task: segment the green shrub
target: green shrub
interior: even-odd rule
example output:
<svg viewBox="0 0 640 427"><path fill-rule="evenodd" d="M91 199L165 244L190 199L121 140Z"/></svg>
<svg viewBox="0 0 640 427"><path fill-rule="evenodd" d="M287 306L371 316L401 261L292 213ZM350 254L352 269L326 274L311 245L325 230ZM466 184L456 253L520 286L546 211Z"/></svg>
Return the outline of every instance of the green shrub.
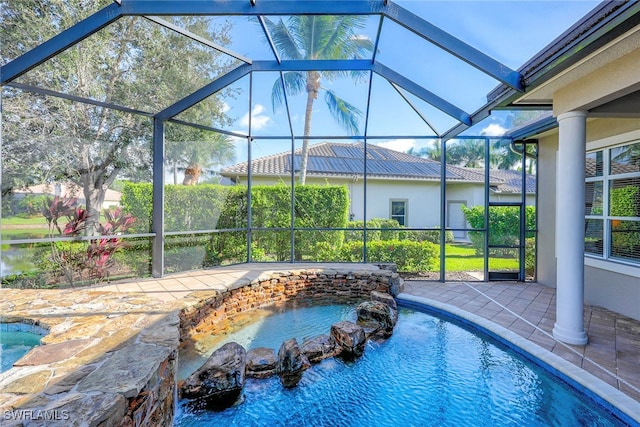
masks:
<svg viewBox="0 0 640 427"><path fill-rule="evenodd" d="M440 230L404 230L405 227L400 225L395 219L373 218L367 222L367 241L408 240L418 242L426 241L438 244L440 243ZM345 241L351 242L354 241L362 241L364 232L359 230L350 230L345 233ZM364 229L364 221L360 220L347 222L346 228ZM448 243L453 242L454 236L452 231L448 230L445 233L445 241Z"/></svg>
<svg viewBox="0 0 640 427"><path fill-rule="evenodd" d="M617 257L632 259L637 260L640 249L640 223L634 221L616 220L611 220L611 255ZM622 187L610 189L610 212L611 216L624 217L636 217L640 215L640 187L629 185Z"/></svg>
<svg viewBox="0 0 640 427"><path fill-rule="evenodd" d="M367 243L367 262L396 263L398 271L406 272L430 271L436 267L438 252L438 246L430 242L422 242L391 240L385 241L373 241ZM363 254L363 242L346 242L341 249L341 260L348 262L362 262Z"/></svg>
<svg viewBox="0 0 640 427"><path fill-rule="evenodd" d="M635 186L628 185L620 188L611 188L610 193L610 216L627 217L631 217L640 216L640 188Z"/></svg>
<svg viewBox="0 0 640 427"><path fill-rule="evenodd" d="M199 252L192 253L207 266L231 262L246 262L248 203L247 188L239 186L234 187L211 184L202 184L197 186L165 185L165 231L228 230L220 233L211 233L205 245L199 238L196 246L204 247L206 252L202 258ZM290 260L291 222L291 187L284 184L269 186L253 186L251 194L252 260ZM346 186L307 185L295 187L295 228L345 228L348 215L348 194ZM152 184L125 183L121 202L125 210L137 218L137 232L149 232L152 212ZM294 236L296 246L295 259L312 259L319 244L332 247L340 247L344 239L344 231L297 231ZM183 255L176 254L176 262L184 265Z"/></svg>
<svg viewBox="0 0 640 427"><path fill-rule="evenodd" d="M413 230L408 230L406 231L400 231L399 235L401 239L405 239L413 241L421 242L425 241L440 245L440 230L421 230L417 231ZM454 233L450 230L445 230L445 243L450 243L454 241Z"/></svg>
<svg viewBox="0 0 640 427"><path fill-rule="evenodd" d="M492 206L489 210L489 222L490 226L489 235L489 245L503 246L517 246L519 237L518 232L520 228L520 210L518 207L506 206ZM476 206L469 208L462 206L463 212L468 223L475 229L485 229L484 216L485 206ZM470 231L469 237L478 255L482 255L484 246L484 232L476 232ZM536 228L535 219L535 207L531 206L525 206L525 226L527 230L533 230ZM535 233L531 231L525 234L526 238L534 237Z"/></svg>
<svg viewBox="0 0 640 427"><path fill-rule="evenodd" d="M367 222L367 241L395 240L399 238L399 228L402 228L396 219L373 218ZM350 231L345 232L345 241L363 241L363 231ZM364 220L347 221L346 228L364 229Z"/></svg>
<svg viewBox="0 0 640 427"><path fill-rule="evenodd" d="M525 241L525 271L528 276L535 276L536 258L536 238L526 238Z"/></svg>

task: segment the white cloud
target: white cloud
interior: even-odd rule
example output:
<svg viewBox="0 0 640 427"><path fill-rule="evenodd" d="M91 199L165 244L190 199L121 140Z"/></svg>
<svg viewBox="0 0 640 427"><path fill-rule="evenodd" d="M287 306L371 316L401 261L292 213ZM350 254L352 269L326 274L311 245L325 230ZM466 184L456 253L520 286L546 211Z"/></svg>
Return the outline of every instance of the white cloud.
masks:
<svg viewBox="0 0 640 427"><path fill-rule="evenodd" d="M410 148L415 147L416 143L416 139L398 139L394 140L386 141L377 143L377 145L386 148L397 151L404 152L408 151Z"/></svg>
<svg viewBox="0 0 640 427"><path fill-rule="evenodd" d="M486 127L482 129L480 133L481 135L492 136L501 136L505 134L507 130L507 129L496 123L491 123L493 124L490 124Z"/></svg>
<svg viewBox="0 0 640 427"><path fill-rule="evenodd" d="M265 109L263 105L259 104L256 104L253 109L251 113L251 123L253 130L257 130L263 128L268 124L271 119L268 115L262 115L262 113ZM240 125L249 128L249 115L247 112L240 120Z"/></svg>

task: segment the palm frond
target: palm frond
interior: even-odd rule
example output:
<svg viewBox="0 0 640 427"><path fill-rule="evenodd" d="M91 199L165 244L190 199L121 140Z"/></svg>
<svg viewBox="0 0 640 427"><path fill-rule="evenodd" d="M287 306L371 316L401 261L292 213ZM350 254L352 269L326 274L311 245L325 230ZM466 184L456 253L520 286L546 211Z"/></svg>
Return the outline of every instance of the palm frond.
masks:
<svg viewBox="0 0 640 427"><path fill-rule="evenodd" d="M348 76L349 76L351 72L342 70L340 71L321 71L320 73L322 77L323 80L330 81L335 81Z"/></svg>
<svg viewBox="0 0 640 427"><path fill-rule="evenodd" d="M359 70L347 71L341 70L343 71L324 71L320 72L323 80L330 81L335 81L347 77L351 77L355 83L368 83L371 73L368 71Z"/></svg>
<svg viewBox="0 0 640 427"><path fill-rule="evenodd" d="M284 104L285 91L286 89L288 95L296 95L305 91L306 87L306 78L304 74L300 72L293 71L284 73L283 76L284 80L282 80L279 77L274 83L272 89L272 94L271 99L273 112L279 107ZM283 88L283 81L284 83L284 89Z"/></svg>
<svg viewBox="0 0 640 427"><path fill-rule="evenodd" d="M342 16L338 17L330 17L333 28L326 34L330 35L324 40L324 44L319 56L328 59L336 59L340 58L347 59L360 59L368 56L373 49L374 45L372 41L367 37L357 34L356 30L364 27L365 22L365 18L358 16Z"/></svg>
<svg viewBox="0 0 640 427"><path fill-rule="evenodd" d="M359 120L362 116L362 112L358 108L342 99L337 96L333 91L325 89L325 101L332 115L338 124L346 130L349 134L354 135L360 134L359 127Z"/></svg>
<svg viewBox="0 0 640 427"><path fill-rule="evenodd" d="M286 25L282 18L275 22L265 17L265 22L278 53L285 59L291 59L295 60L304 58L304 53L300 51L300 46L298 40L298 36L296 33L296 27L290 23Z"/></svg>

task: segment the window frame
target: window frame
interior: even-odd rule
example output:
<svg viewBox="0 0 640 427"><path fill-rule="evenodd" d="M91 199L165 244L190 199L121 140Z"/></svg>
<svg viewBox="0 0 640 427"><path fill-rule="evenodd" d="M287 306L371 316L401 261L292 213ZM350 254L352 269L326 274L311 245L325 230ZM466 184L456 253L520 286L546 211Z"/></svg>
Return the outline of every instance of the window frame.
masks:
<svg viewBox="0 0 640 427"><path fill-rule="evenodd" d="M398 222L401 226L406 227L408 226L408 199L400 199L394 198L389 200L389 219L397 219L397 217L403 217L403 224L399 220ZM404 206L404 215L394 215L393 211L393 207L394 203L402 203Z"/></svg>
<svg viewBox="0 0 640 427"><path fill-rule="evenodd" d="M635 260L627 258L616 257L612 255L612 221L627 221L640 222L640 216L626 217L614 216L610 214L611 204L610 196L611 184L617 180L633 178L634 179L640 179L640 171L614 174L611 173L611 151L617 148L640 144L640 139L635 138L618 144L612 145L595 147L587 152L587 156L601 152L602 154L602 175L588 176L585 170L585 190L588 183L593 183L594 187L601 182L602 190L602 205L600 214L588 214L585 212L585 229L587 220L597 220L602 221L602 253L598 254L584 251L585 257L602 262L613 262L626 265L633 267L640 267L640 260ZM585 211L588 205L585 199Z"/></svg>

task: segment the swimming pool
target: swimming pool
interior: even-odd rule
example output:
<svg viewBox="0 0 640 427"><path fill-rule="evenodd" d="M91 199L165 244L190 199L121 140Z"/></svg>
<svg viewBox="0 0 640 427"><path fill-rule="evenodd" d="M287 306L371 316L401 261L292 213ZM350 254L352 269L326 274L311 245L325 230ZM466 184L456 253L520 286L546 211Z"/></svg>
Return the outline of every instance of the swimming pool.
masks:
<svg viewBox="0 0 640 427"><path fill-rule="evenodd" d="M35 346L40 345L40 340L47 332L44 328L24 323L0 323L0 373L11 369L14 363Z"/></svg>
<svg viewBox="0 0 640 427"><path fill-rule="evenodd" d="M566 383L500 343L436 316L405 308L401 310L394 336L382 343L369 343L363 357L351 363L330 358L306 371L298 387L284 390L277 378L262 380L246 380L243 403L220 412L190 412L183 404L179 405L176 426L197 426L213 424L286 426L293 425L326 426L333 425L363 426L398 425L442 426L479 425L519 426L523 425L594 426L617 426L626 424L590 397L573 389ZM338 306L287 311L270 317L270 322L288 327L261 324L259 346L244 342L245 347L268 346L277 349L283 340L295 335L292 331L297 319L325 325L319 333L327 333L331 323L353 315L349 308ZM257 334L238 331L238 341ZM229 334L224 341L236 340L235 334Z"/></svg>

